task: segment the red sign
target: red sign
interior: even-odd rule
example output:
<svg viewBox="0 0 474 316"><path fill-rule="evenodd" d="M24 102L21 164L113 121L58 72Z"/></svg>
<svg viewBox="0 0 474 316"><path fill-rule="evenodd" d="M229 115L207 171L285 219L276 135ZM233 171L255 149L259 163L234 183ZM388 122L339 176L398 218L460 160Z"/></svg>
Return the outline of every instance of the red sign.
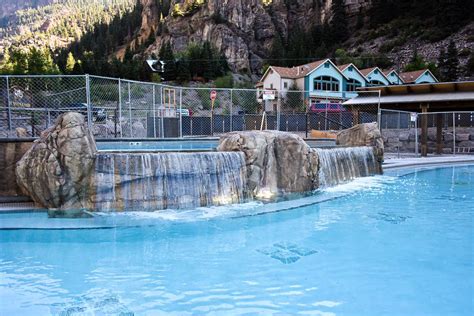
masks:
<svg viewBox="0 0 474 316"><path fill-rule="evenodd" d="M210 98L211 100L215 100L217 96L217 92L214 90L213 89L210 93Z"/></svg>

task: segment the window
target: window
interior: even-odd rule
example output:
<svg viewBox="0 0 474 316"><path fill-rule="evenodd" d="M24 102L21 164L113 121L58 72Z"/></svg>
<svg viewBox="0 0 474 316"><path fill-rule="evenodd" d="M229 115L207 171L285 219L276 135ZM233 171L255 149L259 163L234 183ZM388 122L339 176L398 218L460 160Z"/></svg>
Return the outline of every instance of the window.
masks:
<svg viewBox="0 0 474 316"><path fill-rule="evenodd" d="M378 74L378 70L374 70L374 74Z"/></svg>
<svg viewBox="0 0 474 316"><path fill-rule="evenodd" d="M371 86L379 86L384 85L386 84L378 80L371 80L370 83Z"/></svg>
<svg viewBox="0 0 474 316"><path fill-rule="evenodd" d="M273 83L270 84L270 89L273 89Z"/></svg>
<svg viewBox="0 0 474 316"><path fill-rule="evenodd" d="M284 82L284 88L287 89L288 87L288 83L286 82Z"/></svg>
<svg viewBox="0 0 474 316"><path fill-rule="evenodd" d="M360 81L353 79L349 79L347 82L347 91L356 91L358 87L361 87L362 85Z"/></svg>
<svg viewBox="0 0 474 316"><path fill-rule="evenodd" d="M353 70L353 66L350 66L349 69L350 72L354 71Z"/></svg>
<svg viewBox="0 0 474 316"><path fill-rule="evenodd" d="M330 66L328 62L327 61L324 65L325 68L329 68Z"/></svg>
<svg viewBox="0 0 474 316"><path fill-rule="evenodd" d="M319 76L321 77L317 77L314 79L313 86L314 90L325 91L339 91L339 81L335 78L328 76Z"/></svg>

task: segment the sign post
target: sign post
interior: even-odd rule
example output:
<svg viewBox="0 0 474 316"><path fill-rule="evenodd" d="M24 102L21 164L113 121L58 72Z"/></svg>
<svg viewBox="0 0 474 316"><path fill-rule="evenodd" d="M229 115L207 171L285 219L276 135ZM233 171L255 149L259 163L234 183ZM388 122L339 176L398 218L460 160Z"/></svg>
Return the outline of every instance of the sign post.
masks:
<svg viewBox="0 0 474 316"><path fill-rule="evenodd" d="M216 90L212 90L210 93L211 107L211 136L213 136L214 132L214 127L213 122L214 118L214 106L217 95L217 91Z"/></svg>
<svg viewBox="0 0 474 316"><path fill-rule="evenodd" d="M262 98L264 102L263 107L263 111L261 125L260 131L261 130L263 129L263 125L265 122L265 129L267 129L267 120L266 113L268 106L268 100L272 101L275 100L275 90L264 90L263 93ZM270 110L273 111L273 110L274 109Z"/></svg>

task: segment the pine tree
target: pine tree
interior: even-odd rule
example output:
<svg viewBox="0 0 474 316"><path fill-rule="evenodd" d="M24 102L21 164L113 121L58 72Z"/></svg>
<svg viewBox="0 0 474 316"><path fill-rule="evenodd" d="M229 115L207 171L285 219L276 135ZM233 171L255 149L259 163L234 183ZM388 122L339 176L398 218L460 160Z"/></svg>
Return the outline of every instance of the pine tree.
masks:
<svg viewBox="0 0 474 316"><path fill-rule="evenodd" d="M419 70L426 69L428 66L422 56L419 55L416 49L415 49L413 53L413 55L409 63L405 66L404 71L408 71L407 72Z"/></svg>
<svg viewBox="0 0 474 316"><path fill-rule="evenodd" d="M285 55L285 48L282 41L281 37L278 33L274 36L268 62L270 65L281 66L286 66Z"/></svg>
<svg viewBox="0 0 474 316"><path fill-rule="evenodd" d="M69 52L68 57L67 55L66 68L65 66L66 73L70 73L69 74L73 72L75 67L76 61L72 53L73 52Z"/></svg>
<svg viewBox="0 0 474 316"><path fill-rule="evenodd" d="M299 90L298 86L294 83L286 94L284 101L284 104L285 108L290 109L294 112L299 110L302 111L304 110L303 93L298 91Z"/></svg>
<svg viewBox="0 0 474 316"><path fill-rule="evenodd" d="M174 55L171 46L169 42L165 44L160 48L159 56L160 60L164 62L164 70L162 76L162 77L164 81L174 80L176 77L176 63Z"/></svg>
<svg viewBox="0 0 474 316"><path fill-rule="evenodd" d="M438 67L441 79L444 81L446 76L446 61L447 57L446 54L446 50L443 48L442 48L439 53L437 67Z"/></svg>
<svg viewBox="0 0 474 316"><path fill-rule="evenodd" d="M348 36L347 23L347 18L345 10L344 0L333 0L331 9L333 15L330 24L331 31L333 35L336 42L342 42L346 40Z"/></svg>
<svg viewBox="0 0 474 316"><path fill-rule="evenodd" d="M455 81L458 79L459 71L459 65L458 52L456 48L455 44L453 40L451 40L448 46L446 54L446 63L445 61L446 69L446 75L444 79L446 81Z"/></svg>
<svg viewBox="0 0 474 316"><path fill-rule="evenodd" d="M185 58L179 58L176 64L177 66L177 75L176 80L180 82L186 82L190 80L191 79L191 75L189 69L189 64Z"/></svg>

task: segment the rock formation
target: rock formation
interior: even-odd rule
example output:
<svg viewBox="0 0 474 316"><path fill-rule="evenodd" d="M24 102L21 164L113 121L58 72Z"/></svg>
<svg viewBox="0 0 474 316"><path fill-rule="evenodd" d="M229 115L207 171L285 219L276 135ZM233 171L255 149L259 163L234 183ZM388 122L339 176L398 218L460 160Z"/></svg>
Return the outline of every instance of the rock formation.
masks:
<svg viewBox="0 0 474 316"><path fill-rule="evenodd" d="M88 129L82 115L78 113L69 112L61 115L54 126L44 131L41 136L25 154L17 164L16 173L18 185L39 205L51 209L59 208L64 209L79 209L86 208L86 199L89 193L89 183L94 165L96 150L96 145L91 133Z"/></svg>
<svg viewBox="0 0 474 316"><path fill-rule="evenodd" d="M76 216L84 210L105 210L156 209L204 206L242 201L246 197L268 200L283 194L309 192L319 187L319 180L321 160L319 154L329 155L332 163L325 163L322 171L332 174L334 169L340 174L346 167L352 170L357 165L366 165L366 173L352 172L356 176L366 176L374 173L374 169L367 169L366 153L370 153L370 162L376 161L370 149L364 148L364 155L356 155L362 148L344 148L351 153L345 156L329 154L310 147L300 136L291 133L276 131L244 131L228 133L221 137L217 153L163 153L135 154L119 153L97 154L95 142L81 114L69 112L61 115L55 125L43 132L17 164L16 174L18 186L39 205L52 210L51 214L55 216ZM338 134L337 143L348 146L372 146L380 168L383 157L383 142L376 124L360 124ZM347 172L343 172L343 182L353 177L346 177Z"/></svg>
<svg viewBox="0 0 474 316"><path fill-rule="evenodd" d="M336 144L343 146L370 146L374 148L374 154L379 163L380 169L383 161L384 149L384 144L377 122L360 124L359 124L347 129L340 131L337 135Z"/></svg>
<svg viewBox="0 0 474 316"><path fill-rule="evenodd" d="M313 190L317 188L318 160L316 152L306 144L302 138L292 133L273 131L244 131L229 133L221 137L217 150L222 151L244 151L247 168L247 184L250 194L257 198L261 198L265 199L270 198L278 194L296 192L305 192Z"/></svg>

